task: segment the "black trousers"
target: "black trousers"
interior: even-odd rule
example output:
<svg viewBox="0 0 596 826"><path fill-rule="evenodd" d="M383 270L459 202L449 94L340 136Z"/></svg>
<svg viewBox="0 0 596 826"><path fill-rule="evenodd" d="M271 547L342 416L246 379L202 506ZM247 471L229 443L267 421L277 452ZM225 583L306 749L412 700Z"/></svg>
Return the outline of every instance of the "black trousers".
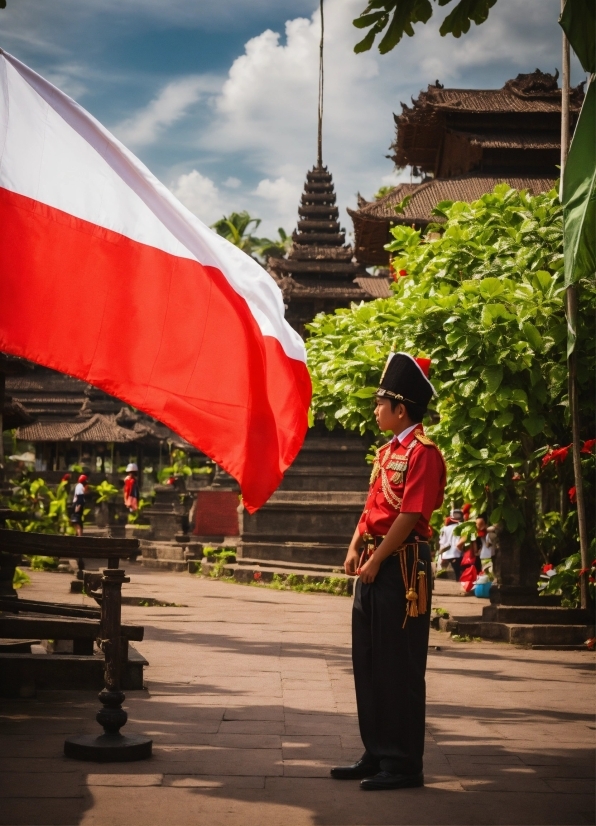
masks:
<svg viewBox="0 0 596 826"><path fill-rule="evenodd" d="M384 561L373 583L367 584L357 581L352 616L352 654L360 732L367 754L379 763L382 770L398 774L416 774L422 771L425 727L425 675L428 647L431 601L431 554L428 544L420 543L418 547L419 559L425 563L428 602L427 613L409 618L402 628L406 610L405 588L399 558L392 555ZM412 549L408 549L410 572L412 563Z"/></svg>

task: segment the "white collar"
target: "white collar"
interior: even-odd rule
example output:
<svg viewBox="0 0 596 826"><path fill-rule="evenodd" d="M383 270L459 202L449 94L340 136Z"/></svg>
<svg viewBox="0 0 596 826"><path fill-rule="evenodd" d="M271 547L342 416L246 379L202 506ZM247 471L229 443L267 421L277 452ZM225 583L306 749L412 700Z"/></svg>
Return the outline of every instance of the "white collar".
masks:
<svg viewBox="0 0 596 826"><path fill-rule="evenodd" d="M398 441L401 445L406 438L406 437L419 425L415 424L402 431L398 434L394 435L393 440Z"/></svg>

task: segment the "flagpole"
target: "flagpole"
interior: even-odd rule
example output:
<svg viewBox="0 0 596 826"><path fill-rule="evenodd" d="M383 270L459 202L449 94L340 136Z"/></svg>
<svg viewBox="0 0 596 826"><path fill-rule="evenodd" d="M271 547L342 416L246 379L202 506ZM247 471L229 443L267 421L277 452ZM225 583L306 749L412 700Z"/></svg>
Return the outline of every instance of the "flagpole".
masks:
<svg viewBox="0 0 596 826"><path fill-rule="evenodd" d="M568 327L572 332L573 342L573 349L568 349L568 392L572 437L572 451L578 520L581 566L584 570L590 568L589 550L581 463L580 440L579 396L577 378L577 351L576 347L579 297L577 284L570 284L566 291L566 311ZM569 41L564 31L562 37L562 79L561 102L561 162L560 167L562 180L569 150L570 138L569 98L570 94L570 50ZM588 572L580 576L580 588L581 608L588 609L591 603L588 585ZM566 0L561 0L561 13L563 13Z"/></svg>
<svg viewBox="0 0 596 826"><path fill-rule="evenodd" d="M318 103L318 131L317 154L317 164L320 169L322 166L322 134L323 112L324 73L323 53L324 47L324 13L323 4L324 0L320 0L320 16L321 22L319 52L319 80Z"/></svg>

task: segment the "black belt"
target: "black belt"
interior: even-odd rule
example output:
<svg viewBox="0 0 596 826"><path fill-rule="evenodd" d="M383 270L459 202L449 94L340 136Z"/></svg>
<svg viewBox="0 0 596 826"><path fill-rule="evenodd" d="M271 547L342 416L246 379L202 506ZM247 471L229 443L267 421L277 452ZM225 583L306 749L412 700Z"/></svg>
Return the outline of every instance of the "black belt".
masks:
<svg viewBox="0 0 596 826"><path fill-rule="evenodd" d="M379 546L386 537L385 535L379 535L375 536L365 532L362 536L366 547L371 547L375 549ZM427 543L429 539L419 536L416 532L411 532L406 538L402 544L403 545L419 543Z"/></svg>

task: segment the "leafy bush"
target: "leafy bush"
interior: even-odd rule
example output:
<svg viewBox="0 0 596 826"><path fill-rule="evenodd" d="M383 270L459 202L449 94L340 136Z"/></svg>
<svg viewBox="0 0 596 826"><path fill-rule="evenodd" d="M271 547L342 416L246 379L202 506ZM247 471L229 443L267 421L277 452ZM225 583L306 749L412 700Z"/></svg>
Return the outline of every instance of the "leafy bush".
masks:
<svg viewBox="0 0 596 826"><path fill-rule="evenodd" d="M323 416L330 430L339 422L348 429L377 432L373 414L374 395L390 348L432 358L432 380L438 392L435 415L429 431L445 455L449 467L447 499L472 502L479 511L488 510L492 522L503 521L508 529L535 543L539 487L550 482L549 470L540 461L550 445L566 444L571 439L568 417L561 208L555 191L535 197L502 184L474 203L442 202L435 211L446 220L425 239L416 230L399 225L391 230L395 240L387 247L393 254L393 270L405 273L393 286L395 296L317 316L309 326L308 353L313 385L313 413ZM594 411L594 366L593 332L596 285L583 281L580 286L579 382L585 438L590 438Z"/></svg>
<svg viewBox="0 0 596 826"><path fill-rule="evenodd" d="M38 571L52 571L57 569L59 562L59 558L54 557L38 555L29 556L31 570Z"/></svg>
<svg viewBox="0 0 596 826"><path fill-rule="evenodd" d="M20 568L16 566L13 578L13 582L12 584L14 589L19 589L30 584L31 580L27 573Z"/></svg>
<svg viewBox="0 0 596 826"><path fill-rule="evenodd" d="M115 502L120 495L119 488L105 480L92 488L97 495L96 498L96 504L107 503Z"/></svg>
<svg viewBox="0 0 596 826"><path fill-rule="evenodd" d="M545 583L539 580L538 585L540 595L558 595L562 596L561 603L563 607L575 608L580 606L580 575L588 573L588 585L592 601L594 601L596 576L596 558L592 563L589 570L582 570L581 565L581 556L579 552L571 555L554 568L555 572Z"/></svg>
<svg viewBox="0 0 596 826"><path fill-rule="evenodd" d="M68 512L69 501L68 484L65 480L61 482L55 488L49 487L43 479L32 479L26 475L18 480L11 480L12 488L11 494L2 500L4 506L20 514L19 519L7 519L6 527L13 530L41 533L75 533L70 523Z"/></svg>

